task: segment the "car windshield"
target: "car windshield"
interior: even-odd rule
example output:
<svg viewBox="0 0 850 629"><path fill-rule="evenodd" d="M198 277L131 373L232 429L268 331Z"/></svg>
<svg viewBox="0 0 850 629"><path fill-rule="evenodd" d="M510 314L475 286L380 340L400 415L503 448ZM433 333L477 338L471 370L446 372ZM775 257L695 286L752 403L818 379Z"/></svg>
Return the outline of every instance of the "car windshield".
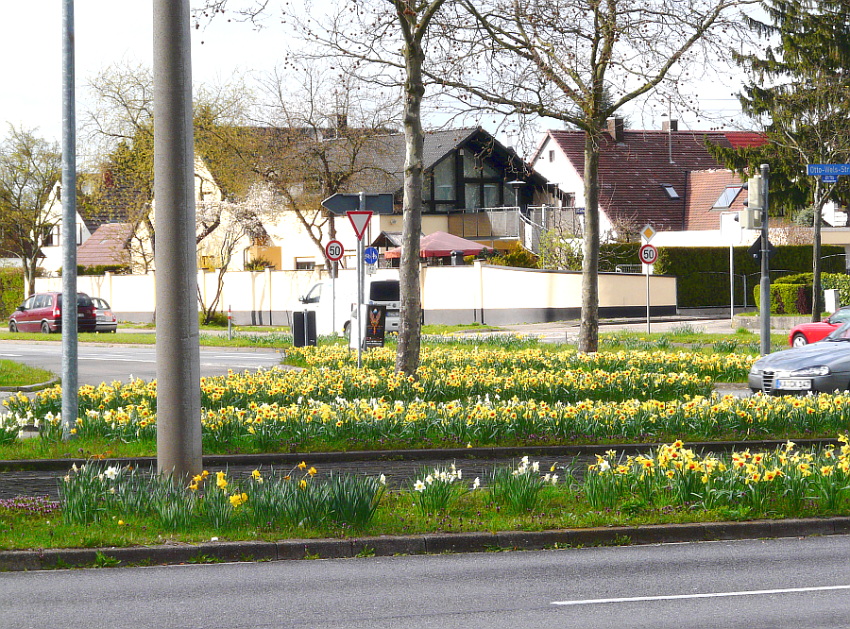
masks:
<svg viewBox="0 0 850 629"><path fill-rule="evenodd" d="M92 305L91 298L87 295L82 293L78 293L77 298L77 303L78 307L87 307ZM58 296L58 304L60 308L62 304L62 296L60 293Z"/></svg>
<svg viewBox="0 0 850 629"><path fill-rule="evenodd" d="M848 322L843 324L839 327L832 331L824 340L828 341L837 342L850 341L850 322Z"/></svg>

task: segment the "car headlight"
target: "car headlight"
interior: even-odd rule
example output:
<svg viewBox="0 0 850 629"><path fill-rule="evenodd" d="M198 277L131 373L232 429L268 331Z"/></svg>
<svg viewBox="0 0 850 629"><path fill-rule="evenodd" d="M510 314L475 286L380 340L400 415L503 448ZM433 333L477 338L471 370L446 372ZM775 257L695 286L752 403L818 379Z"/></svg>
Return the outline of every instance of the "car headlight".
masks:
<svg viewBox="0 0 850 629"><path fill-rule="evenodd" d="M792 376L801 377L806 377L825 376L830 374L830 368L822 364L822 366L817 366L804 368L793 371L789 374Z"/></svg>

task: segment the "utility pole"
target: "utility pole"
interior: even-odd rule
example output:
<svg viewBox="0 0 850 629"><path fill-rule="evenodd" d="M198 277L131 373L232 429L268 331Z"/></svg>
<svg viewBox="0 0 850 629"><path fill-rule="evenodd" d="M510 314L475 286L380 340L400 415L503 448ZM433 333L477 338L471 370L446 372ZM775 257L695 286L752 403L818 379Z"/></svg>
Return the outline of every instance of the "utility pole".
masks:
<svg viewBox="0 0 850 629"><path fill-rule="evenodd" d="M75 428L78 415L78 330L76 240L76 202L75 89L74 0L64 0L62 15L63 36L62 51L63 74L62 85L62 174L61 189L62 209L62 235L61 239L63 260L61 325L62 335L62 417L63 439L68 441L72 435L71 430Z"/></svg>
<svg viewBox="0 0 850 629"><path fill-rule="evenodd" d="M190 24L189 0L153 0L154 64L154 196L156 207L156 237L155 264L156 268L157 440L157 465L159 473L181 478L202 472L202 451L200 413L200 373L195 230L194 167Z"/></svg>

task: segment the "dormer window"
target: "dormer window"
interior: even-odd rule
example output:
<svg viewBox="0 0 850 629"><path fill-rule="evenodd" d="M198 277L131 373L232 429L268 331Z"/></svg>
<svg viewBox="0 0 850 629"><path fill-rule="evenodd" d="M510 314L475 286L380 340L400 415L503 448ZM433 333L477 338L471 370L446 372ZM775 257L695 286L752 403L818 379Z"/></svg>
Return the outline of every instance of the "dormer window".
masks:
<svg viewBox="0 0 850 629"><path fill-rule="evenodd" d="M738 185L739 186L727 186L724 191L717 200L711 209L728 209L732 204L742 189L742 186Z"/></svg>
<svg viewBox="0 0 850 629"><path fill-rule="evenodd" d="M680 195L675 189L672 184L665 183L660 185L663 188L670 199L680 199Z"/></svg>

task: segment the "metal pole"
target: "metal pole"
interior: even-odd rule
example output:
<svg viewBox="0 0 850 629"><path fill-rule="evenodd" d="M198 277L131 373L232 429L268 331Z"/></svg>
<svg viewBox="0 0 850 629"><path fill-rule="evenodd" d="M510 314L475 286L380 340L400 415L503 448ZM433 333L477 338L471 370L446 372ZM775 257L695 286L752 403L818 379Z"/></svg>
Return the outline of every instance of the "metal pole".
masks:
<svg viewBox="0 0 850 629"><path fill-rule="evenodd" d="M154 112L155 124L154 144L156 221L155 260L156 269L157 355L157 463L159 472L180 478L202 472L202 453L200 411L200 375L195 228L194 170L190 26L189 0L154 0L153 9Z"/></svg>
<svg viewBox="0 0 850 629"><path fill-rule="evenodd" d="M62 413L63 439L67 440L71 438L78 414L78 339L77 328L78 310L77 306L76 219L75 79L74 16L74 0L65 0L63 4L63 70L62 93L62 180L61 187L62 209L62 249L63 255L61 324L62 328Z"/></svg>
<svg viewBox="0 0 850 629"><path fill-rule="evenodd" d="M730 294L730 322L734 323L734 253L734 246L730 243L729 252Z"/></svg>
<svg viewBox="0 0 850 629"><path fill-rule="evenodd" d="M646 305L647 327L647 334L651 334L650 311L650 265L644 265L646 276Z"/></svg>
<svg viewBox="0 0 850 629"><path fill-rule="evenodd" d="M762 356L770 353L770 294L769 261L768 257L769 249L768 211L769 207L768 190L769 165L761 164L762 187L763 185L762 195L763 202L762 217L761 250L761 269L760 292L761 310L760 325L760 348Z"/></svg>
<svg viewBox="0 0 850 629"><path fill-rule="evenodd" d="M364 298L364 268L363 259L364 255L362 238L358 238L357 243L357 259L356 263L358 284L358 328L357 335L358 343L357 364L358 368L362 368L362 353L364 321L365 320L363 308ZM366 208L366 203L365 192L359 192L359 209L364 212Z"/></svg>

